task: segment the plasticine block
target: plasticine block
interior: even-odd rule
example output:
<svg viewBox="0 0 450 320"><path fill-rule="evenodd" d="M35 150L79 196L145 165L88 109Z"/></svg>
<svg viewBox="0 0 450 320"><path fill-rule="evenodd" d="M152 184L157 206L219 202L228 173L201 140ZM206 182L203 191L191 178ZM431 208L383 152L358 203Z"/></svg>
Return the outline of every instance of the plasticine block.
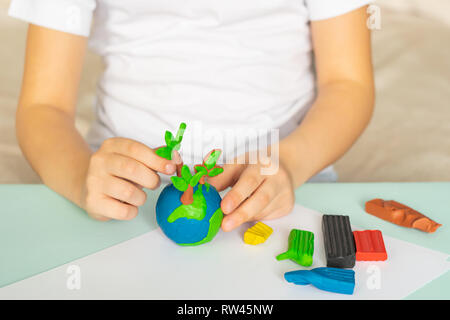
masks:
<svg viewBox="0 0 450 320"><path fill-rule="evenodd" d="M311 266L313 262L314 242L314 234L311 232L302 230L292 229L289 235L288 242L288 250L275 258L279 261L282 260L289 259L303 266Z"/></svg>
<svg viewBox="0 0 450 320"><path fill-rule="evenodd" d="M387 255L381 231L377 230L367 230L363 231L355 231L353 232L356 248L356 261L383 261L387 260Z"/></svg>
<svg viewBox="0 0 450 320"><path fill-rule="evenodd" d="M261 222L258 222L244 233L244 241L246 244L255 245L265 242L272 233L273 232L272 228L268 226Z"/></svg>
<svg viewBox="0 0 450 320"><path fill-rule="evenodd" d="M321 267L310 270L299 270L285 273L284 276L286 281L299 285L306 285L311 284L319 289L331 292L345 294L353 294L355 283L355 273L353 270L349 270L326 267Z"/></svg>
<svg viewBox="0 0 450 320"><path fill-rule="evenodd" d="M382 199L374 199L366 202L365 208L366 212L387 221L401 226L418 229L425 232L432 233L436 231L441 225L415 210L401 203L391 200L386 201Z"/></svg>
<svg viewBox="0 0 450 320"><path fill-rule="evenodd" d="M327 267L344 268L353 268L355 264L355 245L351 228L349 217L341 215L323 215L322 222L322 227L324 239L324 243L327 262Z"/></svg>

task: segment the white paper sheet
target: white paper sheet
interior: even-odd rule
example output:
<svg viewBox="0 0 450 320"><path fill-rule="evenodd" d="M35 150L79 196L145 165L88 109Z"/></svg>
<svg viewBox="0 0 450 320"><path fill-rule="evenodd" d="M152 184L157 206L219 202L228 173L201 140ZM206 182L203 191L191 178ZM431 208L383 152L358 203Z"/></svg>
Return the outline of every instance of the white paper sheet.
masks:
<svg viewBox="0 0 450 320"><path fill-rule="evenodd" d="M180 247L169 241L159 229L49 271L0 289L0 299L401 299L450 269L450 264L446 261L449 255L386 236L384 238L389 260L382 262L357 262L355 267L356 277L355 291L353 295L344 295L321 291L312 286L299 286L286 282L283 276L285 272L304 268L289 260L279 261L275 259L276 255L287 250L287 240L290 230L294 228L312 231L315 235L314 263L309 269L326 265L321 230L321 214L309 209L296 205L292 214L278 220L266 221L275 231L264 244L254 246L243 244L243 233L251 224L246 225L230 233L220 232L212 242L196 247ZM75 275L66 272L70 266L78 266L80 271L80 289L68 290L67 283Z"/></svg>

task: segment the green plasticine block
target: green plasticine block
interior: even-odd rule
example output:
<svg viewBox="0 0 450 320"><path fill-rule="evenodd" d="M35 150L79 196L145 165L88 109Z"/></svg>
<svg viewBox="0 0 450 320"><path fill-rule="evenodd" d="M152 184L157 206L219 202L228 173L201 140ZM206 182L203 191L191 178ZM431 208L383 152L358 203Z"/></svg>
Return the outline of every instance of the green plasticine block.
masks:
<svg viewBox="0 0 450 320"><path fill-rule="evenodd" d="M279 261L282 260L289 259L303 266L311 266L313 262L314 242L314 233L307 231L295 229L292 229L289 235L288 242L288 250L275 258Z"/></svg>

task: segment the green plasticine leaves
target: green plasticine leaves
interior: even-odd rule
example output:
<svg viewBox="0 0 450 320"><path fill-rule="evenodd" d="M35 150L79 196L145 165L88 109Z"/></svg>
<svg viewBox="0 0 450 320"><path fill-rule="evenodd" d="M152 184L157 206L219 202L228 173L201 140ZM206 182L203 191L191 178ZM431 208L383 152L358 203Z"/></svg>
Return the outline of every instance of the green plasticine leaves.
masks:
<svg viewBox="0 0 450 320"><path fill-rule="evenodd" d="M186 130L186 125L185 123L181 123L175 139L175 145L174 143L173 147L175 150L179 150L180 146L184 134L185 128Z"/></svg>
<svg viewBox="0 0 450 320"><path fill-rule="evenodd" d="M203 172L198 172L191 178L190 183L190 185L193 187L197 185L199 182L201 178L204 174Z"/></svg>
<svg viewBox="0 0 450 320"><path fill-rule="evenodd" d="M184 164L181 170L181 177L189 184L192 177L192 175L188 166Z"/></svg>
<svg viewBox="0 0 450 320"><path fill-rule="evenodd" d="M173 135L170 131L166 131L165 134L165 141L167 146L170 146L174 140Z"/></svg>
<svg viewBox="0 0 450 320"><path fill-rule="evenodd" d="M172 176L171 179L171 180L173 184L176 189L182 192L186 191L188 188L188 183L181 177L176 176Z"/></svg>
<svg viewBox="0 0 450 320"><path fill-rule="evenodd" d="M164 146L166 147L162 147L156 150L156 154L159 156L168 160L171 160L172 149L168 148L170 147Z"/></svg>
<svg viewBox="0 0 450 320"><path fill-rule="evenodd" d="M202 172L198 172L194 175L192 175L188 166L184 164L181 170L181 177L175 176L171 176L171 180L175 188L183 192L187 190L189 186L194 187L198 184L201 178L206 173Z"/></svg>
<svg viewBox="0 0 450 320"><path fill-rule="evenodd" d="M211 177L217 176L217 175L221 174L224 170L223 168L217 167L215 168L213 168L209 173L208 171L208 176Z"/></svg>
<svg viewBox="0 0 450 320"><path fill-rule="evenodd" d="M206 176L208 172L206 168L207 167L205 167L202 165L196 165L194 168L196 172L201 172L205 174Z"/></svg>
<svg viewBox="0 0 450 320"><path fill-rule="evenodd" d="M204 162L204 164L207 170L211 170L216 164L217 161L220 156L221 152L221 150L216 149L215 151L214 149Z"/></svg>
<svg viewBox="0 0 450 320"><path fill-rule="evenodd" d="M168 160L172 160L172 154L173 150L179 150L186 126L186 124L185 123L181 123L177 132L177 134L175 138L174 138L172 133L170 131L166 131L165 134L165 138L166 146L160 148L156 150L156 154L159 156Z"/></svg>
<svg viewBox="0 0 450 320"><path fill-rule="evenodd" d="M201 172L209 177L213 177L218 175L222 173L224 170L221 166L216 166L216 163L221 154L221 150L217 149L213 150L203 163L202 165L196 165L194 168L197 173Z"/></svg>

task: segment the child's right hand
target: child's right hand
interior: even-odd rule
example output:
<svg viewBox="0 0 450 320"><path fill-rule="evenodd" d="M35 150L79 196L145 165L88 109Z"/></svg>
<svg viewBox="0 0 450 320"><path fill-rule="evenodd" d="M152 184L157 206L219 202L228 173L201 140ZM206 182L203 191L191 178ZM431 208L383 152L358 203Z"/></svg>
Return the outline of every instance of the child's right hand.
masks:
<svg viewBox="0 0 450 320"><path fill-rule="evenodd" d="M154 150L139 142L124 138L111 138L104 141L100 149L91 156L86 177L82 189L82 206L92 218L104 221L111 219L124 220L130 220L138 215L138 207L144 204L146 200L146 194L141 188L157 189L160 184L160 178L157 172L172 175L176 170L175 160L168 160L158 156Z"/></svg>

